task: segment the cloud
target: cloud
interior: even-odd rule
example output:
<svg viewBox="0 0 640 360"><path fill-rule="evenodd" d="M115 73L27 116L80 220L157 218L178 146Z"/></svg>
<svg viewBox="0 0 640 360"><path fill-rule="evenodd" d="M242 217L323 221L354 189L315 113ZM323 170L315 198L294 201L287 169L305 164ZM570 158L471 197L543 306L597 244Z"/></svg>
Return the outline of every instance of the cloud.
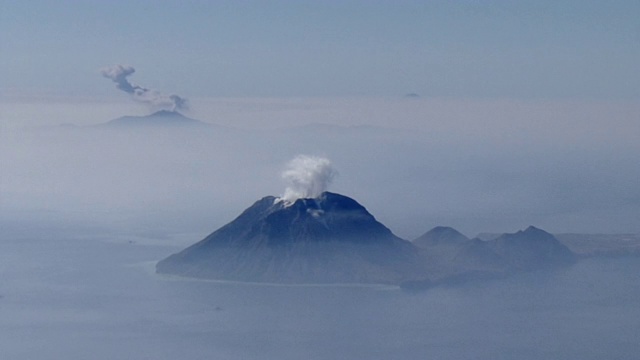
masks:
<svg viewBox="0 0 640 360"><path fill-rule="evenodd" d="M133 100L139 102L149 105L152 109L157 110L161 109L174 111L179 110L183 110L187 108L187 99L175 94L167 95L155 90L146 88L132 83L128 81L127 77L133 74L136 69L128 65L117 64L112 66L103 67L100 71L103 77L110 79L115 82L117 88L131 95Z"/></svg>
<svg viewBox="0 0 640 360"><path fill-rule="evenodd" d="M291 203L300 198L317 198L322 192L326 191L328 187L337 173L334 169L329 159L320 157L304 155L298 155L287 164L287 168L282 174L282 178L289 183L281 199L287 202Z"/></svg>

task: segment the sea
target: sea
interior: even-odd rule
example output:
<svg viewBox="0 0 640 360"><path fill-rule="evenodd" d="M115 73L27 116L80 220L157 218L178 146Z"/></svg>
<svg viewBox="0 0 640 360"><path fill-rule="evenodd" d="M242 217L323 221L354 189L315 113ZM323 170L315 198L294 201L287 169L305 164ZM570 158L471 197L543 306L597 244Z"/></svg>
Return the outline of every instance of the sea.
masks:
<svg viewBox="0 0 640 360"><path fill-rule="evenodd" d="M193 280L154 274L155 262L181 249L191 238L183 234L178 237L131 236L124 234L80 235L69 228L66 232L45 231L4 231L0 239L0 358L5 359L288 359L492 359L587 359L640 359L640 257L586 259L564 269L523 273L508 278L412 292L385 285L362 286L352 285L293 286Z"/></svg>

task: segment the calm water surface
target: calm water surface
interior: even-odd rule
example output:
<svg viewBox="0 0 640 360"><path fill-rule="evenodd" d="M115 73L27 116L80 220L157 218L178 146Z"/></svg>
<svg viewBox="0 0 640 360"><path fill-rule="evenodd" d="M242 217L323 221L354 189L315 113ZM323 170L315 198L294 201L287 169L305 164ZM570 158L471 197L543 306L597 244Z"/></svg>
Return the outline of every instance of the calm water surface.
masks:
<svg viewBox="0 0 640 360"><path fill-rule="evenodd" d="M44 234L36 236L2 235L0 248L0 358L11 359L579 359L638 359L640 352L640 258L585 260L563 271L522 274L506 280L484 282L462 287L439 288L413 294L390 287L306 287L272 286L181 280L152 274L153 263L183 246L167 245L168 241L107 237L101 239L52 236Z"/></svg>

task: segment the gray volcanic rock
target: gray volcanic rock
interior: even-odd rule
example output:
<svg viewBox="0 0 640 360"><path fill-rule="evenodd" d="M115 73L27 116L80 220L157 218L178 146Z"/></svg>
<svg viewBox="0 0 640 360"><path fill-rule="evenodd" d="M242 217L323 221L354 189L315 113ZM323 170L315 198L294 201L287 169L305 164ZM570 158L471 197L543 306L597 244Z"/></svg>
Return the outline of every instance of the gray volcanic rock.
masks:
<svg viewBox="0 0 640 360"><path fill-rule="evenodd" d="M109 121L101 126L116 127L149 127L153 126L160 127L183 127L206 126L208 125L206 123L187 117L178 112L174 111L161 110L146 116L125 116Z"/></svg>
<svg viewBox="0 0 640 360"><path fill-rule="evenodd" d="M416 248L410 243L395 236L390 230L380 223L363 207L351 198L334 193L324 192L316 199L299 199L290 205L270 195L258 201L234 220L192 246L159 262L156 267L158 273L211 279L283 283L378 283L397 284L404 280L423 277L422 263Z"/></svg>

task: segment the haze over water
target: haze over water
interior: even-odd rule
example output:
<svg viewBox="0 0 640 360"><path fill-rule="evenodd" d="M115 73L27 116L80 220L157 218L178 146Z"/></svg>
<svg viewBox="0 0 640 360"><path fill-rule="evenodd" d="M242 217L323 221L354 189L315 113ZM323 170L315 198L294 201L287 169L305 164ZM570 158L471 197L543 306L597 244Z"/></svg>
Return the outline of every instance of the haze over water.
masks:
<svg viewBox="0 0 640 360"><path fill-rule="evenodd" d="M263 359L387 359L391 358L504 359L560 358L565 359L634 359L640 350L637 340L640 288L637 278L640 268L637 258L585 260L561 271L520 274L509 279L483 282L461 287L445 287L412 294L389 286L275 286L186 280L154 275L153 262L181 248L158 240L117 236L104 238L53 236L46 232L24 235L3 233L0 245L3 279L0 285L0 346L6 358L69 359L108 359L119 358L164 359L188 358Z"/></svg>

